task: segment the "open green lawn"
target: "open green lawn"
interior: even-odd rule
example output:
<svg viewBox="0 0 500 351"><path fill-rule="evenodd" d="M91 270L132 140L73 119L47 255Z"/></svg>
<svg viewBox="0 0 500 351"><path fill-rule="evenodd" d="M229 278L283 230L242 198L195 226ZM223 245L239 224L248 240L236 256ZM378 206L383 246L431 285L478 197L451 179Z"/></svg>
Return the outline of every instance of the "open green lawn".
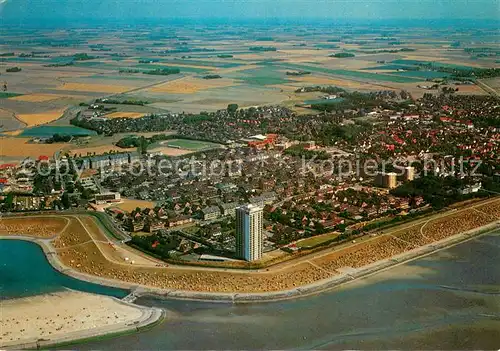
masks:
<svg viewBox="0 0 500 351"><path fill-rule="evenodd" d="M260 85L258 86L285 84L291 81L287 79L285 73L279 71L272 65L268 66L266 65L261 67L240 71L230 76L237 79L241 80L247 84L252 85Z"/></svg>
<svg viewBox="0 0 500 351"><path fill-rule="evenodd" d="M162 60L161 62L169 63L174 64L191 65L200 66L204 66L220 68L227 68L238 67L242 65L242 63L232 62L225 62L205 60L187 59L173 59L171 60Z"/></svg>
<svg viewBox="0 0 500 351"><path fill-rule="evenodd" d="M429 64L429 63L436 67L455 68L455 69L468 70L472 70L475 68L474 67L462 65L453 64L447 63L443 63L435 61L423 61L415 60L403 59L399 59L397 60L391 61L392 64L413 65L425 64Z"/></svg>
<svg viewBox="0 0 500 351"><path fill-rule="evenodd" d="M3 98L7 98L19 96L23 95L23 94L8 92L0 92L0 99Z"/></svg>
<svg viewBox="0 0 500 351"><path fill-rule="evenodd" d="M142 63L144 64L139 64L135 65L132 67L128 67L128 69L132 68L133 69L139 69L143 71L159 69L165 69L178 68L181 72L200 73L205 72L208 70L207 69L195 67L176 66L170 65L156 64L152 64ZM175 62L178 64L183 64L182 61L178 61L180 62Z"/></svg>
<svg viewBox="0 0 500 351"><path fill-rule="evenodd" d="M218 147L219 146L218 144L202 141L195 140L181 139L172 139L174 140L170 140L164 145L181 149L191 150L195 150L195 151Z"/></svg>
<svg viewBox="0 0 500 351"><path fill-rule="evenodd" d="M302 240L296 243L297 247L302 248L314 247L318 245L328 241L336 238L340 234L338 232L334 232L330 233L316 236Z"/></svg>

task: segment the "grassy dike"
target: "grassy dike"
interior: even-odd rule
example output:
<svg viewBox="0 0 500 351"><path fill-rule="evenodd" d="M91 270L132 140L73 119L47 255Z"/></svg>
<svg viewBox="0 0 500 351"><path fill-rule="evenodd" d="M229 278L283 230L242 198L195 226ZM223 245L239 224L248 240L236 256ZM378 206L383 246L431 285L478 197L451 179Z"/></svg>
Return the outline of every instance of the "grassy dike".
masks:
<svg viewBox="0 0 500 351"><path fill-rule="evenodd" d="M411 228L416 233L432 221L438 225L435 229L437 234L433 241L434 234L426 233L431 236L425 242L405 248L397 247L393 251L382 249L373 260L366 260L367 263L350 265L349 258L345 263L346 267L356 267L346 273L333 267L330 277L320 273L314 280L300 276L295 277L293 284L288 282L281 284L279 288L274 288L268 277L278 276L286 280L281 271L289 270L294 273L295 266L311 260L321 266L306 270L308 274L316 268L322 272L323 262L334 262L353 250L363 251L363 247L369 245L378 250L379 242L385 243L395 239L396 231L382 233L374 237L367 237L365 241L358 243L348 243L340 245L333 250L325 250L306 257L299 256L294 260L265 271L251 272L247 269L229 270L219 267L215 272L204 267L168 267L164 270L152 268L167 279L171 278L169 274L170 270L174 278L179 269L196 278L197 274L206 275L207 281L198 280L193 286L191 281L185 283L182 278L169 284L146 285L147 281L141 284L132 276L122 280L108 275L95 275L78 271L63 264L57 255L51 254L46 255L50 263L60 271L75 278L107 286L132 289L135 296L151 295L166 298L217 301L234 303L270 301L303 296L327 290L349 281L432 253L468 240L475 236L498 230L500 222L497 214L499 197L466 206L459 210L455 208L439 215L417 220L406 226L398 226L397 232L404 232ZM228 289L208 289L211 279L216 279L219 274L221 279L229 279L234 272L237 284ZM49 251L53 250L49 240L34 240ZM451 229L439 235L440 225ZM219 280L214 281L214 287L218 287ZM248 281L241 275L249 275ZM485 208L492 207L491 213ZM489 213L481 212L481 207Z"/></svg>

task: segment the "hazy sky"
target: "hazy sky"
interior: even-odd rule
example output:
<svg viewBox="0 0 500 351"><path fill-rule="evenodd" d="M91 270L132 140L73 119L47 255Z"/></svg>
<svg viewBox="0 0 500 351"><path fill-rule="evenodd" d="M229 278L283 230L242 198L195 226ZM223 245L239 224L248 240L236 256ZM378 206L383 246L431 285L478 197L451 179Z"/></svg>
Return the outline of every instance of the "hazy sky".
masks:
<svg viewBox="0 0 500 351"><path fill-rule="evenodd" d="M247 19L294 19L307 18L330 19L452 19L500 19L500 0L0 0L0 15L4 20L24 22L34 19L59 19L65 21L73 19L110 18L126 19L151 18L204 19L208 18Z"/></svg>

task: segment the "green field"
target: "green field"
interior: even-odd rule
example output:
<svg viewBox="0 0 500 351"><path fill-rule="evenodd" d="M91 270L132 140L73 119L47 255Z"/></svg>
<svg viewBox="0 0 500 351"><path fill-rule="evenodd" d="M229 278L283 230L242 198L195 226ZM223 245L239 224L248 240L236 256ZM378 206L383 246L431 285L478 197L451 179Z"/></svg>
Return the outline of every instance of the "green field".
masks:
<svg viewBox="0 0 500 351"><path fill-rule="evenodd" d="M407 69L412 67L414 65L406 64L408 65L400 64L386 64L384 65L372 67L363 68L362 70L390 70Z"/></svg>
<svg viewBox="0 0 500 351"><path fill-rule="evenodd" d="M266 65L262 67L240 71L230 77L234 78L239 79L250 85L260 85L258 86L285 84L291 81L287 79L285 73L277 71L275 67Z"/></svg>
<svg viewBox="0 0 500 351"><path fill-rule="evenodd" d="M183 139L173 139L164 144L164 146L167 146L176 148L189 150L198 151L214 148L218 147L221 145L213 143L204 141L203 141Z"/></svg>
<svg viewBox="0 0 500 351"><path fill-rule="evenodd" d="M405 77L410 77L427 79L442 78L448 77L451 75L450 74L442 72L432 71L402 71L398 72L390 73L392 74Z"/></svg>
<svg viewBox="0 0 500 351"><path fill-rule="evenodd" d="M193 65L198 66L204 66L220 68L229 68L238 67L242 65L242 63L230 62L223 62L204 60L179 59L175 60L161 60L161 62L163 62L173 64Z"/></svg>
<svg viewBox="0 0 500 351"><path fill-rule="evenodd" d="M354 71L339 69L332 69L321 67L287 63L283 63L279 65L285 68L308 71L347 77L367 80L374 81L381 81L399 83L413 83L420 82L423 80L415 78L400 76L388 74L380 74L361 71Z"/></svg>
<svg viewBox="0 0 500 351"><path fill-rule="evenodd" d="M149 82L150 77L146 75L142 74L123 73L119 73L116 75L98 75L100 74L92 75L84 78L100 79L119 80L140 80L144 81Z"/></svg>
<svg viewBox="0 0 500 351"><path fill-rule="evenodd" d="M311 248L331 240L335 239L339 234L340 233L334 232L330 233L316 236L302 240L296 243L297 247L302 248Z"/></svg>
<svg viewBox="0 0 500 351"><path fill-rule="evenodd" d="M178 68L181 72L202 73L207 71L207 69L199 68L195 67L173 66L158 64L138 64L128 68L136 69L147 70L162 69L166 68L169 69L174 68ZM182 62L177 62L177 64L182 64ZM128 69L123 67L122 67L124 69Z"/></svg>
<svg viewBox="0 0 500 351"><path fill-rule="evenodd" d="M460 65L452 64L436 62L437 61L424 61L412 60L401 59L397 60L391 61L391 63L396 64L409 65L430 64L433 66L438 67L452 68L464 70L473 70L474 68L475 67Z"/></svg>
<svg viewBox="0 0 500 351"><path fill-rule="evenodd" d="M23 95L23 94L7 92L0 92L0 99L5 98L7 98L19 96Z"/></svg>

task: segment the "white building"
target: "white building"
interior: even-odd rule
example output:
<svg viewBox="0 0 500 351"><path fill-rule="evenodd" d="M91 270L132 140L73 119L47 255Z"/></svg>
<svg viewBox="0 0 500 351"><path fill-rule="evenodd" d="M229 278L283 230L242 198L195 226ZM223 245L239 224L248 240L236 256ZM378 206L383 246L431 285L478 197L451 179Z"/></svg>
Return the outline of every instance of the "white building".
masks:
<svg viewBox="0 0 500 351"><path fill-rule="evenodd" d="M263 247L263 208L261 207L249 204L249 205L238 207L236 210L236 256L247 261L252 261L260 259L262 257Z"/></svg>
<svg viewBox="0 0 500 351"><path fill-rule="evenodd" d="M105 204L109 202L120 202L121 200L121 198L120 193L106 192L108 193L105 193L95 194L95 200L96 204Z"/></svg>
<svg viewBox="0 0 500 351"><path fill-rule="evenodd" d="M410 166L406 167L405 167L403 176L405 181L413 181L415 178L415 171L414 167Z"/></svg>

